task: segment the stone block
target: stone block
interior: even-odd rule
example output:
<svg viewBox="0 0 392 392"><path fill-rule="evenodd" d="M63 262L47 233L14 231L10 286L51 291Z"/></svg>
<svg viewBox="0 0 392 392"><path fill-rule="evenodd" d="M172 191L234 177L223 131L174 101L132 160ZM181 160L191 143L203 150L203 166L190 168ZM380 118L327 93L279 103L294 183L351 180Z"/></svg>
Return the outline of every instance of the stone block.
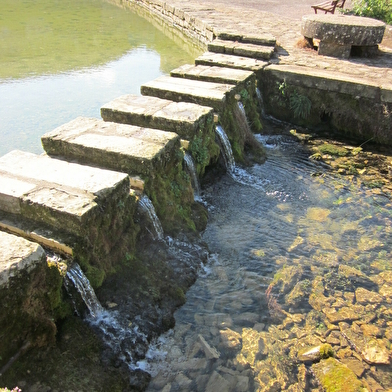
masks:
<svg viewBox="0 0 392 392"><path fill-rule="evenodd" d="M148 96L124 95L108 103L101 108L101 115L104 120L114 122L133 125L150 128L158 129L166 131L175 132L183 138L190 140L201 126L202 126L208 121L212 121L213 109L208 107L186 102L175 102L154 97Z"/></svg>
<svg viewBox="0 0 392 392"><path fill-rule="evenodd" d="M2 186L0 192L0 210L20 216L82 237L101 226L103 206L120 201L125 201L129 195L129 180L126 174L70 163L45 156L19 151L13 151L0 158L0 176Z"/></svg>
<svg viewBox="0 0 392 392"><path fill-rule="evenodd" d="M249 58L241 56L237 56L210 52L207 52L195 59L195 65L204 65L211 66L226 67L236 69L252 71L256 73L258 80L261 75L262 70L268 65L268 62L258 59Z"/></svg>
<svg viewBox="0 0 392 392"><path fill-rule="evenodd" d="M272 55L274 50L274 46L269 46L257 45L249 43L236 42L227 40L222 40L216 39L208 45L208 50L211 52L228 54L229 55L234 55L252 58L266 60L270 59Z"/></svg>
<svg viewBox="0 0 392 392"><path fill-rule="evenodd" d="M0 231L0 247L2 251L0 253L0 288L7 286L10 278L14 277L21 272L28 272L35 268L37 264L44 263L46 259L45 253L42 247L38 244L17 236Z"/></svg>
<svg viewBox="0 0 392 392"><path fill-rule="evenodd" d="M141 86L141 91L142 95L154 96L164 99L169 99L178 102L189 102L211 107L218 111L222 109L226 103L228 94L233 91L234 86L223 84L176 78L166 76L162 76Z"/></svg>
<svg viewBox="0 0 392 392"><path fill-rule="evenodd" d="M211 66L206 66L200 65L196 66L187 64L171 71L171 76L176 77L180 77L188 79L198 80L210 82L230 84L237 85L238 87L237 91L241 91L248 84L255 83L256 80L255 75L252 71L248 71L230 68Z"/></svg>
<svg viewBox="0 0 392 392"><path fill-rule="evenodd" d="M318 54L321 55L340 58L347 59L350 57L351 47L351 45L342 45L328 42L324 41L320 41L318 49Z"/></svg>
<svg viewBox="0 0 392 392"><path fill-rule="evenodd" d="M174 133L128 125L109 122L92 118L80 117L55 129L42 137L42 143L46 152L50 155L66 157L81 162L124 172L133 175L149 175L163 166L170 158L171 151L175 148L179 148L180 142L179 136Z"/></svg>

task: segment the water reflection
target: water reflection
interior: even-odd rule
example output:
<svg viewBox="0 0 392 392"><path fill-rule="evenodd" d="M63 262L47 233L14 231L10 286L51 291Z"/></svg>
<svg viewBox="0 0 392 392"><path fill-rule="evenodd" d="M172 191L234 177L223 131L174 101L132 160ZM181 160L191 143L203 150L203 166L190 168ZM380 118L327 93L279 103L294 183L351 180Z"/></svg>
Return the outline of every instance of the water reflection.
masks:
<svg viewBox="0 0 392 392"><path fill-rule="evenodd" d="M138 94L140 85L161 75L182 64L193 61L200 52L199 48L190 44L184 46L168 38L146 20L135 14L130 7L123 8L102 0L40 1L24 0L16 2L7 0L2 2L2 11L0 15L0 107L0 156L13 149L22 149L37 153L42 152L39 136L78 116L100 117L99 110L101 105L121 95L128 93Z"/></svg>

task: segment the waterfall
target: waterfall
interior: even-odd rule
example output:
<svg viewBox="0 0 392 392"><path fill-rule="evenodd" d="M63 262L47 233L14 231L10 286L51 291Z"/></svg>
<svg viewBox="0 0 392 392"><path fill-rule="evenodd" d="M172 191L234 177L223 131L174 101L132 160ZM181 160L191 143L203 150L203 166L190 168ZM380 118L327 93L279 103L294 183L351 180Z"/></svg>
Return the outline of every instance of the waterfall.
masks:
<svg viewBox="0 0 392 392"><path fill-rule="evenodd" d="M263 118L265 117L264 106L263 98L261 92L257 86L256 88L256 93L258 100L259 105L261 113L261 115Z"/></svg>
<svg viewBox="0 0 392 392"><path fill-rule="evenodd" d="M201 192L200 191L200 187L199 180L197 175L196 168L194 161L191 155L187 152L186 151L184 158L185 165L188 172L191 178L192 185L193 187L195 196L199 197Z"/></svg>
<svg viewBox="0 0 392 392"><path fill-rule="evenodd" d="M143 195L140 199L138 204L140 208L148 217L153 227L155 233L151 233L152 236L154 240L161 240L164 238L164 234L162 226L157 215L154 207L150 199L145 195Z"/></svg>
<svg viewBox="0 0 392 392"><path fill-rule="evenodd" d="M227 171L231 173L234 171L235 167L235 162L230 142L225 131L224 130L220 125L217 125L215 129L221 145L222 147L222 153L225 163Z"/></svg>
<svg viewBox="0 0 392 392"><path fill-rule="evenodd" d="M246 119L246 113L243 103L240 101L237 102L239 108L241 112L245 117Z"/></svg>
<svg viewBox="0 0 392 392"><path fill-rule="evenodd" d="M97 298L95 293L88 279L84 274L79 265L75 261L68 270L66 274L65 281L66 288L70 280L80 294L90 313L92 317L96 318L102 314L104 310L102 306Z"/></svg>

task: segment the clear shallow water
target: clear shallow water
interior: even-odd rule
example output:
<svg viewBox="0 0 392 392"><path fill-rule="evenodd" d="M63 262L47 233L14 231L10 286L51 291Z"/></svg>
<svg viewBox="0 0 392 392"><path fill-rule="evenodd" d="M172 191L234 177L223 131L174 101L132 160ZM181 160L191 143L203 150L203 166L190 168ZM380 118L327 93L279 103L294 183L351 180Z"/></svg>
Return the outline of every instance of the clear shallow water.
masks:
<svg viewBox="0 0 392 392"><path fill-rule="evenodd" d="M381 274L391 269L392 225L391 201L366 190L357 189L355 185L327 173L322 165L307 158L309 154L294 140L287 136L262 136L261 140L266 147L268 158L265 164L252 167L240 173L247 183L238 180L238 173L233 177L228 175L205 191L204 198L209 205L210 219L203 238L208 244L213 255L206 269L188 292L186 304L176 312L176 326L151 347L146 360L139 364L153 375L148 391L256 391L269 385L281 390L300 386L301 364L297 358L299 348L320 344L333 338L336 330L327 335L329 320L321 309L315 310L310 304L309 297L321 279L327 300L324 306L332 311L342 308L350 309L359 289L368 289L372 292L382 291ZM384 314L391 307L384 302L370 309L377 316L368 324L379 328L388 328L390 316ZM378 381L385 387L391 387L390 366L377 368ZM342 350L337 340L331 340L336 354ZM346 277L354 272L362 275L358 280ZM367 367L366 377L375 377ZM348 273L342 266L356 268ZM358 325L349 320L348 324L353 328ZM384 335L382 344L390 345ZM283 284L285 274L288 281Z"/></svg>
<svg viewBox="0 0 392 392"><path fill-rule="evenodd" d="M0 156L16 148L38 153L42 152L40 137L45 133L79 116L101 117L99 110L102 105L123 94L140 94L140 85L170 71L177 66L194 61L200 49L178 38L175 42L130 9L119 7L120 1L109 2L102 0L63 1L31 0L13 1L3 0L0 18L0 111Z"/></svg>

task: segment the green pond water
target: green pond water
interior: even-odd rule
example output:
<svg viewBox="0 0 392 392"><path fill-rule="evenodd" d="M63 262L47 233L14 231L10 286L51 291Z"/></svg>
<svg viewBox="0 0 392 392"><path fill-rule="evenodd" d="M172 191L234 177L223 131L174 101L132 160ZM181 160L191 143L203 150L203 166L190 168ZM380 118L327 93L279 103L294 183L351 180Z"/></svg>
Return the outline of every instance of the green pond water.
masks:
<svg viewBox="0 0 392 392"><path fill-rule="evenodd" d="M0 156L14 149L22 149L37 153L42 152L40 137L45 133L79 116L100 117L99 107L120 95L131 93L139 95L140 85L170 71L180 65L192 62L203 50L167 29L162 32L149 21L136 13L141 12L116 0L111 3L103 0L73 0L69 1L25 0L16 1L2 0L0 18Z"/></svg>

